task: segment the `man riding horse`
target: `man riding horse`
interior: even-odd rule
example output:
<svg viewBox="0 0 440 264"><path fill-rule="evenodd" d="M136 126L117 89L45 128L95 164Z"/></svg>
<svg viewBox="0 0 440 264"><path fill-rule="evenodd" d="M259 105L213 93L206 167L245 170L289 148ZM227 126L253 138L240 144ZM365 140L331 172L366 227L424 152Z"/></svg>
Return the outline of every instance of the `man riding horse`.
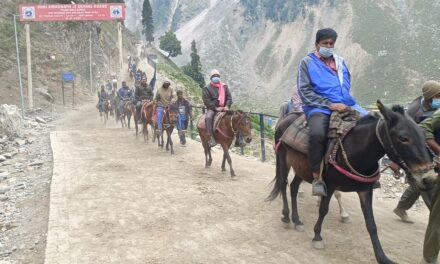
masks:
<svg viewBox="0 0 440 264"><path fill-rule="evenodd" d="M151 101L153 100L153 96L154 96L152 89L148 84L147 81L146 77L145 79L141 80L141 85L135 89L136 109L137 115L140 116L141 116L141 111L142 105L144 100Z"/></svg>
<svg viewBox="0 0 440 264"><path fill-rule="evenodd" d="M99 99L97 107L100 113L103 112L104 102L108 99L108 95L106 91L105 90L105 86L103 85L101 85L101 89L99 93L98 91L98 97Z"/></svg>
<svg viewBox="0 0 440 264"><path fill-rule="evenodd" d="M308 156L314 179L312 189L315 196L326 196L326 187L324 182L321 178L322 168L321 164L324 156L327 145L327 135L330 117L333 110L341 113L345 112L350 108L357 111L363 115L368 113L358 105L356 103L355 99L350 95L351 79L350 73L343 58L333 53L337 35L336 31L330 28L317 30L315 45L316 50L310 53L301 60L298 71L297 82L298 91L304 106L303 109L306 115L308 124L310 131Z"/></svg>
<svg viewBox="0 0 440 264"><path fill-rule="evenodd" d="M163 130L162 123L164 110L169 107L174 100L175 100L175 96L174 91L170 86L171 85L170 81L166 80L165 80L163 84L157 91L155 98L156 106L157 128L157 133L162 133L162 128Z"/></svg>
<svg viewBox="0 0 440 264"><path fill-rule="evenodd" d="M124 111L124 109L123 109L126 102L132 100L133 98L133 92L127 85L125 81L123 81L122 84L122 89L121 87L118 91L119 103L118 107L119 109L119 113L123 113Z"/></svg>
<svg viewBox="0 0 440 264"><path fill-rule="evenodd" d="M210 83L203 88L203 100L204 104L207 109L205 121L207 133L209 140L208 142L211 147L213 147L217 144L214 138L213 127L213 122L216 112L223 112L228 111L232 104L232 97L228 86L223 83L220 78L220 74L218 70L215 69L211 71L210 78Z"/></svg>

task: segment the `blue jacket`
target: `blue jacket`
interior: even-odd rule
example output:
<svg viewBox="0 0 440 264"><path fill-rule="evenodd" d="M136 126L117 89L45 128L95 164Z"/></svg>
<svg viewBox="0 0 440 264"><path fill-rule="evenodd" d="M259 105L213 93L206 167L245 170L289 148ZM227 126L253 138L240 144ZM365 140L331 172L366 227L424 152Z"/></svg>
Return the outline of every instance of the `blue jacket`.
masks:
<svg viewBox="0 0 440 264"><path fill-rule="evenodd" d="M366 115L367 111L357 105L354 98L350 95L351 83L351 76L343 58L339 56L335 55L334 56L338 72L336 73L331 69L314 54L310 53L306 57L301 60L298 71L297 82L298 92L304 105L303 104L303 109L307 117L309 117L314 113L322 113L327 115L331 115L331 111L329 108L332 103L342 103L361 113L361 115Z"/></svg>
<svg viewBox="0 0 440 264"><path fill-rule="evenodd" d="M133 98L134 97L133 95L133 91L127 87L125 88L120 88L118 91L118 96L120 100L128 100Z"/></svg>

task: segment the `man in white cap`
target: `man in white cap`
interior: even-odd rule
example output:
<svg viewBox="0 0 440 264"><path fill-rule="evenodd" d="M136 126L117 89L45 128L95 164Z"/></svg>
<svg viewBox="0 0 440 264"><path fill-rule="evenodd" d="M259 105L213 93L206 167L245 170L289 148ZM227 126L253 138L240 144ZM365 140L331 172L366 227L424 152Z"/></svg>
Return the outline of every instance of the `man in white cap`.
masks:
<svg viewBox="0 0 440 264"><path fill-rule="evenodd" d="M210 72L210 82L207 86L203 88L203 100L204 104L207 109L205 123L207 132L209 139L208 143L212 147L217 144L214 138L213 127L213 120L216 112L221 112L228 111L232 103L232 97L228 86L223 83L220 78L220 74L218 70L215 69Z"/></svg>

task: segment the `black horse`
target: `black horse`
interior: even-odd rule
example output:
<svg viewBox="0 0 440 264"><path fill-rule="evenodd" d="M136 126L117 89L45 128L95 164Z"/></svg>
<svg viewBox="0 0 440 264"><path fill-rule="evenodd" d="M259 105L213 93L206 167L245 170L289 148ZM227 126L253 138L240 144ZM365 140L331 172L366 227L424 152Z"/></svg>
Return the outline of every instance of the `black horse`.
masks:
<svg viewBox="0 0 440 264"><path fill-rule="evenodd" d="M425 145L425 139L420 129L414 122L404 115L404 109L399 106L394 106L391 110L378 101L378 106L383 118L378 115L370 115L363 117L344 139L342 145L348 155L346 160L341 153L341 149L337 152L335 160L337 165L347 171L367 175L374 175L378 170L378 161L386 154L395 162L405 169L407 173L420 189L429 189L437 182L437 176L432 169L432 160ZM313 179L307 156L294 150L282 142L280 138L289 125L296 119L298 115L289 115L279 125L275 134L275 141L278 147L276 158L276 173L273 189L268 199L273 201L281 192L283 203L283 222L289 222L289 210L286 193L288 171L293 168L295 175L291 184L292 222L297 226L303 226L297 211L297 194L301 181L312 183ZM324 179L326 183L328 196L322 199L319 209L319 217L314 228L313 246L318 249L325 248L321 235L321 228L324 218L328 212L330 200L335 190L346 192L357 192L359 197L367 229L371 238L377 263L386 264L395 263L385 255L378 237L377 230L373 214L372 202L373 194L373 183L361 183L345 176L337 170L335 166L329 165L324 175Z"/></svg>

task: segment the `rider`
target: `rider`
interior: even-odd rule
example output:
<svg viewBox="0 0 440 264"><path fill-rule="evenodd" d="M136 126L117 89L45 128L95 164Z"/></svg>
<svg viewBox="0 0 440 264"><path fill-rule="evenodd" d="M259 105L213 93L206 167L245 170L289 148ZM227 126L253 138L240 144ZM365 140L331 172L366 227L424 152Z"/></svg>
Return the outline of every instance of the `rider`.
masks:
<svg viewBox="0 0 440 264"><path fill-rule="evenodd" d="M110 95L111 94L113 89L112 85L109 78L108 80L107 78L107 81L105 85L105 89L107 93L107 95Z"/></svg>
<svg viewBox="0 0 440 264"><path fill-rule="evenodd" d="M122 89L121 87L118 91L119 103L119 113L123 113L124 104L133 98L133 92L127 85L125 81L122 81Z"/></svg>
<svg viewBox="0 0 440 264"><path fill-rule="evenodd" d="M282 104L281 109L280 107L279 121L290 113L293 112L302 112L302 104L301 99L299 96L297 87L295 87L294 90L292 97L289 100Z"/></svg>
<svg viewBox="0 0 440 264"><path fill-rule="evenodd" d="M148 79L143 79L142 81L141 79L141 84L140 86L135 88L136 109L137 114L140 116L140 114L142 106L142 101L145 100L152 101L154 94L153 96L153 92L150 86L148 85L147 80Z"/></svg>
<svg viewBox="0 0 440 264"><path fill-rule="evenodd" d="M154 99L157 105L156 107L157 125L157 132L160 133L162 132L162 123L163 113L166 107L167 109L175 99L174 91L173 90L170 86L171 85L170 81L166 80L165 80L162 86L157 90L156 94L155 99Z"/></svg>
<svg viewBox="0 0 440 264"><path fill-rule="evenodd" d="M135 80L137 81L141 81L142 77L142 71L139 69L137 69L135 76Z"/></svg>
<svg viewBox="0 0 440 264"><path fill-rule="evenodd" d="M432 199L430 199L430 215L425 237L423 249L424 263L438 263L437 260L439 254L440 246L440 184L437 184L437 187L433 189L428 196L430 198L432 194ZM426 138L426 142L429 147L437 157L440 155L440 110L438 110L433 113L431 117L428 117L422 121L419 125L424 132ZM440 102L437 101L438 106L433 103L440 99L433 99L431 105L434 107L440 106ZM418 197L419 193L416 186L411 189L415 191L415 197ZM440 83L430 82L427 84L436 85L440 85ZM423 192L421 196L424 196ZM425 95L424 98L426 100Z"/></svg>
<svg viewBox="0 0 440 264"><path fill-rule="evenodd" d="M192 118L192 108L190 104L183 96L183 91L178 89L177 94L177 100L176 104L179 112L178 117L177 129L179 133L180 140L180 144L184 146L186 143L185 133L187 129L189 119Z"/></svg>
<svg viewBox="0 0 440 264"><path fill-rule="evenodd" d="M212 147L217 144L214 138L213 127L213 120L216 112L228 111L232 103L232 97L228 86L221 82L219 70L215 69L211 71L210 78L210 83L203 88L203 100L204 104L207 109L205 120L207 135L209 139L208 144Z"/></svg>
<svg viewBox="0 0 440 264"><path fill-rule="evenodd" d="M310 53L301 60L298 71L297 80L297 85L299 94L304 105L303 109L306 115L310 130L309 147L308 155L310 164L314 179L312 188L313 195L322 196L327 196L325 183L320 176L322 160L324 156L327 143L327 135L331 111L344 112L350 108L359 112L363 115L368 113L358 105L356 103L355 99L350 95L351 81L350 73L343 58L333 53L334 47L337 37L336 31L330 28L325 28L317 31L315 45L316 50Z"/></svg>
<svg viewBox="0 0 440 264"><path fill-rule="evenodd" d="M98 97L99 99L97 107L99 110L99 112L102 112L103 110L103 108L105 100L107 100L108 96L106 91L105 90L105 86L103 85L101 85L101 89L99 93L98 91Z"/></svg>
<svg viewBox="0 0 440 264"><path fill-rule="evenodd" d="M426 81L422 87L422 95L413 100L408 107L407 113L417 124L432 116L435 110L440 108L440 83L435 81ZM403 194L397 206L393 212L400 217L403 222L410 223L414 221L410 219L406 211L410 209L418 199L420 194L429 208L431 201L430 197L433 193L429 192L422 192L417 187L410 183L409 185ZM400 169L397 165L392 163L390 166L396 173ZM435 131L435 134L440 133L440 129ZM427 142L429 146L429 141L427 141Z"/></svg>

